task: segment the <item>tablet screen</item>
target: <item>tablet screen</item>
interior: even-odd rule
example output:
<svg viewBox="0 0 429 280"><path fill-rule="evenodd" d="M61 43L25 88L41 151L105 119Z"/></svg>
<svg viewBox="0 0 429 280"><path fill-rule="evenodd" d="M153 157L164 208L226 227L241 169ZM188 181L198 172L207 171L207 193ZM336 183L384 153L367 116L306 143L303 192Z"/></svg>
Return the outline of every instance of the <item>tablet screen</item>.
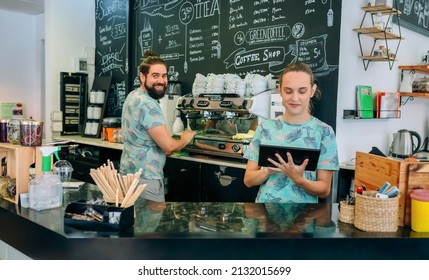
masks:
<svg viewBox="0 0 429 280"><path fill-rule="evenodd" d="M272 145L260 144L259 157L258 165L262 167L275 167L272 163L268 161L268 158L272 158L273 160L278 161L277 157L274 155L277 153L282 156L286 163L288 160L286 155L286 152L290 152L294 162L297 165L301 165L306 158L310 158L305 170L314 171L316 170L320 154L320 149L301 148L274 146Z"/></svg>

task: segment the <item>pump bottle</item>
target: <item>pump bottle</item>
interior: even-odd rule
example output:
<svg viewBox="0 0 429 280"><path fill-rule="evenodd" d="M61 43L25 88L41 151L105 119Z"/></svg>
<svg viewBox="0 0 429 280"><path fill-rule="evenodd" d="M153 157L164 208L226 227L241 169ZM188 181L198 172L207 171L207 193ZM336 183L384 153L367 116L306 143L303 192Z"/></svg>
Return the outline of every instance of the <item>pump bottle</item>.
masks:
<svg viewBox="0 0 429 280"><path fill-rule="evenodd" d="M29 186L29 196L30 208L38 211L48 209L60 207L62 206L63 198L63 194L62 183L59 175L53 174L51 170L51 154L53 153L59 161L58 152L61 148L56 146L47 146L45 147L40 147L40 151L42 152L42 173L30 181Z"/></svg>
<svg viewBox="0 0 429 280"><path fill-rule="evenodd" d="M176 116L176 118L173 124L172 130L173 134L177 134L183 132L184 128L184 125L182 119L181 121L181 116L179 111Z"/></svg>

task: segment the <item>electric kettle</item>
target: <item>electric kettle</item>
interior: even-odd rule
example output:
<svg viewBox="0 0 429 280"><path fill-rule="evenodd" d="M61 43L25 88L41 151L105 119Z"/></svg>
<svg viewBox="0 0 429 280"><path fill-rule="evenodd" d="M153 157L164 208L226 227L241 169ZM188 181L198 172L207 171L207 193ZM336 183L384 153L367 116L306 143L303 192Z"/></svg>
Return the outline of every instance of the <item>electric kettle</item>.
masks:
<svg viewBox="0 0 429 280"><path fill-rule="evenodd" d="M393 157L407 158L411 156L416 153L419 149L421 144L421 137L417 132L404 129L400 129L397 133L394 133L393 141L391 146L391 150L390 152ZM413 142L414 137L417 141L417 143Z"/></svg>
<svg viewBox="0 0 429 280"><path fill-rule="evenodd" d="M420 161L429 161L429 152L428 148L429 142L429 137L426 137L421 146L421 147L420 151L415 154L416 159Z"/></svg>

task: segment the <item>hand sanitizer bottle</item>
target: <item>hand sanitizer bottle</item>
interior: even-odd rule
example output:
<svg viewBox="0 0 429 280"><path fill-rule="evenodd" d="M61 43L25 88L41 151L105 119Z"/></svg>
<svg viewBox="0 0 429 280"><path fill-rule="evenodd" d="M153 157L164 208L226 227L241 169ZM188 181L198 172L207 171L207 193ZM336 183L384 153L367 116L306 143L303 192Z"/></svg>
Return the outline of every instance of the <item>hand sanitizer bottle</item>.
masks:
<svg viewBox="0 0 429 280"><path fill-rule="evenodd" d="M40 147L40 151L42 152L42 173L30 181L29 186L29 196L30 208L38 211L48 209L54 208L61 207L63 202L63 192L62 183L59 175L56 175L51 172L51 158L50 156L53 152L59 160L57 152L60 150L60 147L54 146L47 146L45 147Z"/></svg>

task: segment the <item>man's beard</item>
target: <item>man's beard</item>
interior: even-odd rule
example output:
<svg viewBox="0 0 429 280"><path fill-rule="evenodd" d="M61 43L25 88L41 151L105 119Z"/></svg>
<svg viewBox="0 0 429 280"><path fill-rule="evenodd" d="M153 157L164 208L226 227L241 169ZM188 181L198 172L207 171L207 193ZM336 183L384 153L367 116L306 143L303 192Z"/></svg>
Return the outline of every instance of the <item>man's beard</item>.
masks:
<svg viewBox="0 0 429 280"><path fill-rule="evenodd" d="M166 88L164 85L164 90L163 88L162 92L158 92L154 87L161 84L155 84L151 87L149 87L145 82L144 86L148 93L150 97L156 100L163 98L165 95Z"/></svg>

